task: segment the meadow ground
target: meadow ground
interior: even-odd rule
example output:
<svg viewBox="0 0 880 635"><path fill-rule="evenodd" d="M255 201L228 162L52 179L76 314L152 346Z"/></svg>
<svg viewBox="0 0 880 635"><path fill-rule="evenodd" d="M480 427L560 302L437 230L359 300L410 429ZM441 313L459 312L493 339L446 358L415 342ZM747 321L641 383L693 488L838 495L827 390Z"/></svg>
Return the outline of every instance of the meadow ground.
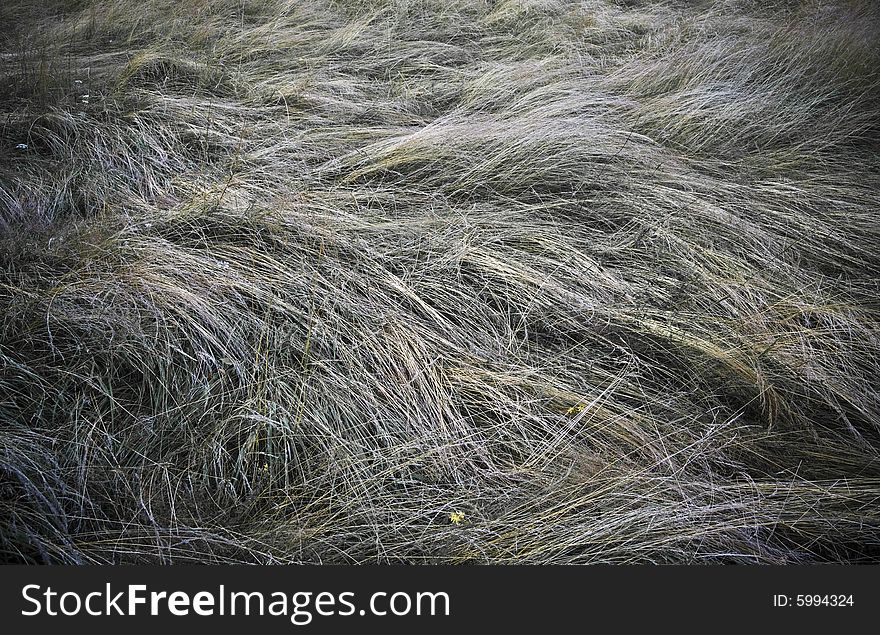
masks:
<svg viewBox="0 0 880 635"><path fill-rule="evenodd" d="M4 0L0 6L0 329L0 559L10 562L713 563L877 562L880 557L880 8L876 2L526 0Z"/></svg>

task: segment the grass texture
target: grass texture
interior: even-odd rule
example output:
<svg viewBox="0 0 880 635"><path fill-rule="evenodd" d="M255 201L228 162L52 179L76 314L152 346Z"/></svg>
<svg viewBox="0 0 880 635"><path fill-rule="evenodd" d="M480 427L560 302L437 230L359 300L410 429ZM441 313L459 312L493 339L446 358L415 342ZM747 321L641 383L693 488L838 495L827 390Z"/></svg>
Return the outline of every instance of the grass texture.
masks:
<svg viewBox="0 0 880 635"><path fill-rule="evenodd" d="M35 563L778 563L880 561L880 10L875 2L459 0L5 0L0 9L0 301L0 561Z"/></svg>

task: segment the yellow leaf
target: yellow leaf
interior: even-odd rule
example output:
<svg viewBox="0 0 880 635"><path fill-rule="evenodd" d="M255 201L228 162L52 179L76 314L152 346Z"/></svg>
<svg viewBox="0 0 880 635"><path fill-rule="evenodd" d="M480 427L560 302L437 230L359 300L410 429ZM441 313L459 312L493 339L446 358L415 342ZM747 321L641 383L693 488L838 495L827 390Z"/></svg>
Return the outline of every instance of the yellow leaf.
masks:
<svg viewBox="0 0 880 635"><path fill-rule="evenodd" d="M587 407L583 404L578 404L570 408L565 412L569 415L578 414L584 411Z"/></svg>

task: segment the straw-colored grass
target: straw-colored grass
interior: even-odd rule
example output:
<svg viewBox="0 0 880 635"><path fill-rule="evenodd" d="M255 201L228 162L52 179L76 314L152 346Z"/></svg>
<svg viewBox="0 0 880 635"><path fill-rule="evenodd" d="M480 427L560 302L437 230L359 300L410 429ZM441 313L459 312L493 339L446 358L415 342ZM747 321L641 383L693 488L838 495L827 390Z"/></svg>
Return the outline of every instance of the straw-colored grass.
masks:
<svg viewBox="0 0 880 635"><path fill-rule="evenodd" d="M874 2L449 0L5 0L0 9L0 353L0 557L11 562L706 563L876 562L880 557L880 9Z"/></svg>

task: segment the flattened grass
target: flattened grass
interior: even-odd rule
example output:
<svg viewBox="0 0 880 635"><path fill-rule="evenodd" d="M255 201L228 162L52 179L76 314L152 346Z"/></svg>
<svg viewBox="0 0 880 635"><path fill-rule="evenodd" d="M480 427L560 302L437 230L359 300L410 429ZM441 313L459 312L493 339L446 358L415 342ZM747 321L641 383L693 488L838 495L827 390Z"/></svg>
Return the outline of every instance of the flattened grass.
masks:
<svg viewBox="0 0 880 635"><path fill-rule="evenodd" d="M880 337L878 331L880 16L871 4L504 1L493 2L277 0L86 0L38 4L15 0L0 8L9 29L0 39L0 120L0 554L11 562L476 562L487 563L876 562L880 553Z"/></svg>

